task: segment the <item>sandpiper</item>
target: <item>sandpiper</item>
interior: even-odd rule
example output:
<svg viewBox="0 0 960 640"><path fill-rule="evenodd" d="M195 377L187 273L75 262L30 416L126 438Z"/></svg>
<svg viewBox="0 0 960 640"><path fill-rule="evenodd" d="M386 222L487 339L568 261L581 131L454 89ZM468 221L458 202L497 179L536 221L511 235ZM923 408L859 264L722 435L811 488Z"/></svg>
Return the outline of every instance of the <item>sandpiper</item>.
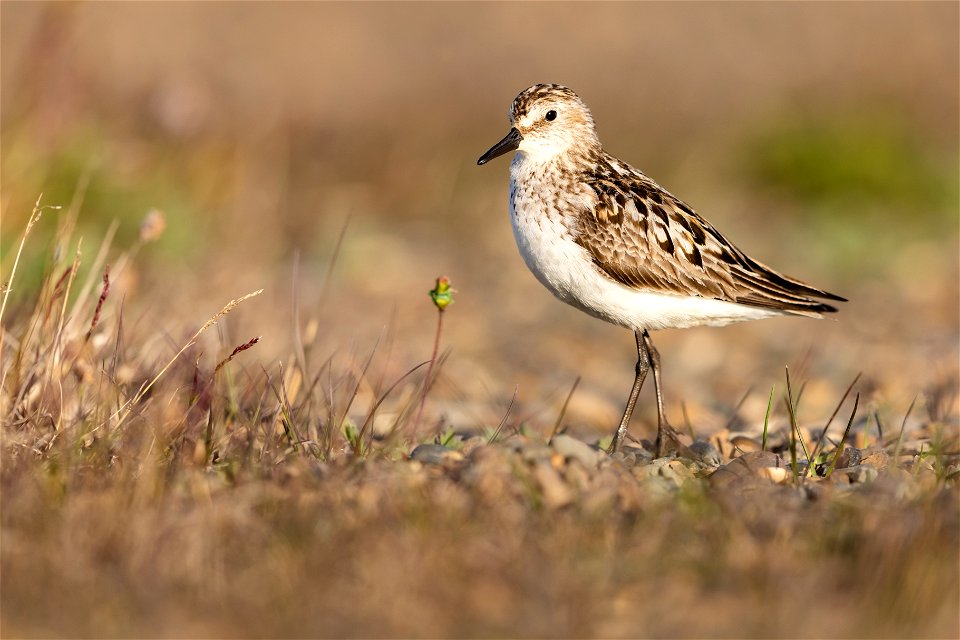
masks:
<svg viewBox="0 0 960 640"><path fill-rule="evenodd" d="M620 422L608 450L617 452L626 434L635 403L648 371L652 370L658 407L657 458L664 454L664 436L675 437L664 414L659 355L651 340L651 330L725 324L784 315L799 315L816 318L838 309L816 298L842 301L846 299L780 274L743 253L694 210L637 169L603 151L591 113L579 96L563 85L538 84L521 91L510 108L511 131L478 159L478 166L511 151L517 151L511 164L509 207L514 236L524 260L537 279L559 299L595 317L634 331L638 356L635 379Z"/></svg>

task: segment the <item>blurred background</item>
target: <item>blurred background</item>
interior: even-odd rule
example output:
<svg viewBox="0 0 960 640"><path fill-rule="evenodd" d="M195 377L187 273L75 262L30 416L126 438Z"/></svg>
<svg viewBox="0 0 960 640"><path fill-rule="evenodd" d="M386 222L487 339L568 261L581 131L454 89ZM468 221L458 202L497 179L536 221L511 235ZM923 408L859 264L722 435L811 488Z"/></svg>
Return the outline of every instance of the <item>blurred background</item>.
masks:
<svg viewBox="0 0 960 640"><path fill-rule="evenodd" d="M741 411L761 421L771 383L781 383L785 364L811 381L804 399L813 417L832 408L845 385L862 369L874 403L901 415L914 396L952 390L947 413L955 416L960 298L958 254L958 5L954 3L398 4L2 3L0 244L5 274L35 199L65 207L82 191L79 223L87 269L114 220L118 223L111 256L134 245L147 212L162 211L167 227L158 241L145 245L113 285L130 328L170 335L171 350L230 299L262 287L267 291L229 317L222 328L228 346L262 334L262 343L242 357L248 368L291 358L297 333L313 321L325 350L366 354L379 339L391 343L389 366L394 377L430 356L436 313L426 293L443 273L459 291L446 316L442 346L452 348L429 409L456 426L496 424L517 389L511 422L550 426L576 376L583 377L566 417L574 429L601 436L616 422L632 379L633 337L555 301L528 273L514 245L507 213L508 158L477 168L476 158L506 133L511 99L530 83L555 82L573 87L592 109L606 150L632 163L694 207L744 250L779 270L851 299L834 320L780 319L725 328L655 334L664 361L668 410L678 423L683 409L699 430L722 428L740 397L753 388ZM27 304L40 278L59 213L47 210L25 252L11 304ZM652 393L645 391L634 422L638 436L655 422Z"/></svg>

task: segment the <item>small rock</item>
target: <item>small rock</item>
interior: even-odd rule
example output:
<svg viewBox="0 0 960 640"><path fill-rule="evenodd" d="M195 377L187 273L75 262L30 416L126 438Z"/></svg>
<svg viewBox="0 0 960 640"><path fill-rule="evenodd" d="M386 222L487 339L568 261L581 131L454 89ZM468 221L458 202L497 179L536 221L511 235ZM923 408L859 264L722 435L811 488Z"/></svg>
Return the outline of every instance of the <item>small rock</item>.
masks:
<svg viewBox="0 0 960 640"><path fill-rule="evenodd" d="M890 457L888 453L884 449L877 447L872 447L862 451L860 465L869 464L880 470L886 468L889 463Z"/></svg>
<svg viewBox="0 0 960 640"><path fill-rule="evenodd" d="M679 486L685 481L694 477L693 473L690 468L677 459L666 460L664 464L659 465L658 475L671 481Z"/></svg>
<svg viewBox="0 0 960 640"><path fill-rule="evenodd" d="M730 443L738 450L744 453L748 453L762 450L761 449L761 442L753 438L743 435L737 435L730 438Z"/></svg>
<svg viewBox="0 0 960 640"><path fill-rule="evenodd" d="M549 508L558 508L566 505L573 501L573 497L570 488L566 485L561 477L549 462L538 462L534 469L534 475L542 490L544 502Z"/></svg>
<svg viewBox="0 0 960 640"><path fill-rule="evenodd" d="M697 440L690 445L689 450L693 455L695 460L702 462L707 465L716 467L720 465L722 459L719 450L709 442L701 440Z"/></svg>
<svg viewBox="0 0 960 640"><path fill-rule="evenodd" d="M744 479L763 477L770 479L770 472L762 470L772 468L786 468L786 463L777 455L768 451L758 451L745 454L718 468L710 477L711 485L717 487L725 487Z"/></svg>
<svg viewBox="0 0 960 640"><path fill-rule="evenodd" d="M804 483L801 488L803 494L809 501L817 501L822 500L830 495L830 485L819 481L819 478L810 478L809 481Z"/></svg>
<svg viewBox="0 0 960 640"><path fill-rule="evenodd" d="M678 487L685 482L694 477L694 472L681 461L677 459L660 458L653 461L650 464L633 467L633 475L639 479L656 479L672 487Z"/></svg>
<svg viewBox="0 0 960 640"><path fill-rule="evenodd" d="M555 451L543 443L530 442L518 449L524 461L532 463L544 461L549 461Z"/></svg>
<svg viewBox="0 0 960 640"><path fill-rule="evenodd" d="M862 455L860 450L854 447L847 446L841 453L837 461L836 468L844 468L855 467L861 463Z"/></svg>
<svg viewBox="0 0 960 640"><path fill-rule="evenodd" d="M487 445L487 441L485 437L473 436L464 440L461 450L465 456L469 456L473 451L478 449Z"/></svg>
<svg viewBox="0 0 960 640"><path fill-rule="evenodd" d="M769 479L778 484L782 484L790 477L786 468L782 467L764 467L759 470L759 476Z"/></svg>
<svg viewBox="0 0 960 640"><path fill-rule="evenodd" d="M633 454L635 456L638 463L648 463L653 461L653 455L652 451L646 449L641 446L637 446L628 444L623 446L622 451Z"/></svg>
<svg viewBox="0 0 960 640"><path fill-rule="evenodd" d="M590 484L590 477L589 473L585 467L579 464L568 464L564 471L564 477L568 484L580 491L584 491Z"/></svg>
<svg viewBox="0 0 960 640"><path fill-rule="evenodd" d="M629 468L635 466L638 462L636 454L632 452L628 452L621 450L610 455L610 459L618 462Z"/></svg>
<svg viewBox="0 0 960 640"><path fill-rule="evenodd" d="M841 471L845 472L853 483L865 483L875 481L879 474L879 471L872 464L861 464Z"/></svg>
<svg viewBox="0 0 960 640"><path fill-rule="evenodd" d="M431 464L444 465L458 462L463 460L464 456L460 452L438 444L423 444L416 447L410 454L410 459L426 464Z"/></svg>
<svg viewBox="0 0 960 640"><path fill-rule="evenodd" d="M582 441L565 434L559 434L554 437L551 442L553 449L568 459L575 459L588 468L595 468L602 454L599 450Z"/></svg>

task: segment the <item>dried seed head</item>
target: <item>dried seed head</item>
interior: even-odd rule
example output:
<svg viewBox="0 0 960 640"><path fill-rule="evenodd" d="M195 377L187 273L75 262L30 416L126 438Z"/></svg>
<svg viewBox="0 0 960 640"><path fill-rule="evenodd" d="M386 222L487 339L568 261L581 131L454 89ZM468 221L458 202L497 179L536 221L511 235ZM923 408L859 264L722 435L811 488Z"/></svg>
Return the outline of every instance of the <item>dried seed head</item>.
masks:
<svg viewBox="0 0 960 640"><path fill-rule="evenodd" d="M158 240L165 230L166 226L165 216L160 210L153 208L145 216L140 225L139 232L139 237L141 242L152 242Z"/></svg>

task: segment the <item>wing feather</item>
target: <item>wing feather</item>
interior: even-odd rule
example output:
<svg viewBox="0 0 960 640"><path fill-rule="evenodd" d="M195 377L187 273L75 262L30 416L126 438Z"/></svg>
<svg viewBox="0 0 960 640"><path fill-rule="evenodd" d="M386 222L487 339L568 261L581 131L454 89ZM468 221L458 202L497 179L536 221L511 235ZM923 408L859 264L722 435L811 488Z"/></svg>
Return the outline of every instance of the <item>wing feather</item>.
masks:
<svg viewBox="0 0 960 640"><path fill-rule="evenodd" d="M594 174L584 176L583 181L596 195L596 205L581 215L577 242L589 251L597 268L614 280L628 287L687 296L704 297L787 312L817 316L837 309L815 298L843 301L843 298L781 274L744 254L691 208L641 173L618 161L616 170L610 165L610 156L605 156Z"/></svg>

